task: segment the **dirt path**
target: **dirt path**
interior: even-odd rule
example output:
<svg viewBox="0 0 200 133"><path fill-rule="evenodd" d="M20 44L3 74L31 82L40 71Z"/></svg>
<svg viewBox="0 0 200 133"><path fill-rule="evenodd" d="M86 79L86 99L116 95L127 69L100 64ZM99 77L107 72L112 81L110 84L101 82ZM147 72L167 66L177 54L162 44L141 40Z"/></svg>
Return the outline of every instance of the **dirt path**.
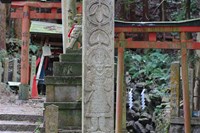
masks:
<svg viewBox="0 0 200 133"><path fill-rule="evenodd" d="M31 99L27 100L28 101L18 100L18 95L12 93L5 84L0 83L0 114L18 114L35 115L43 115L43 103L45 100L45 98L43 97L40 99L35 100Z"/></svg>

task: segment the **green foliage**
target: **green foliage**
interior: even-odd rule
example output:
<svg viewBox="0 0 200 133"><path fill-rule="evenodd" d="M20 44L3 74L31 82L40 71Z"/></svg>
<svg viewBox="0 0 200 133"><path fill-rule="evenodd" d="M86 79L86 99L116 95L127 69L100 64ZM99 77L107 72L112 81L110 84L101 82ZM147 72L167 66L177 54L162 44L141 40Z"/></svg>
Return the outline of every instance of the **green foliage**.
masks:
<svg viewBox="0 0 200 133"><path fill-rule="evenodd" d="M181 0L180 0L181 2L181 8L178 8L177 11L172 14L171 15L172 19L176 21L184 20L185 19L186 9L185 1ZM191 18L196 18L192 15L197 14L200 12L199 4L198 6L198 0L191 0L190 10ZM169 3L170 5L170 2Z"/></svg>
<svg viewBox="0 0 200 133"><path fill-rule="evenodd" d="M22 51L21 50L22 41L20 39L14 38L10 38L9 40L8 38L6 42L8 47L7 48L7 53L10 55L15 55L15 56L20 52L18 51ZM34 54L36 54L39 48L39 44L32 43L30 40L29 51L30 52Z"/></svg>
<svg viewBox="0 0 200 133"><path fill-rule="evenodd" d="M31 42L29 47L29 51L33 53L34 54L36 54L40 47L39 48L39 44L36 44Z"/></svg>
<svg viewBox="0 0 200 133"><path fill-rule="evenodd" d="M130 50L125 52L125 58L124 56L127 71L129 71L129 72L132 77L132 82L145 82L148 87L146 87L151 89L148 92L148 99L151 99L151 101L155 101L152 103L156 104L157 99L161 99L164 97L169 98L168 89L169 91L168 82L169 84L170 72L170 68L171 62L178 59L177 53L175 54L170 51L168 53L163 51L164 50L154 50L148 49L150 50L138 51L130 51ZM169 103L157 103L158 106L154 107L151 105L148 106L148 110L153 113L153 119L156 125L156 132L163 133L168 133L170 124L169 119L165 118L170 118L169 113Z"/></svg>
<svg viewBox="0 0 200 133"><path fill-rule="evenodd" d="M154 115L156 126L156 127L155 131L161 133L168 133L169 131L170 123L170 119L165 119L170 117L170 112L169 114L170 110L170 106L169 103L167 103L159 105L155 108Z"/></svg>
<svg viewBox="0 0 200 133"><path fill-rule="evenodd" d="M169 80L170 74L169 76L171 62L175 60L175 56L171 56L161 51L163 50L145 50L143 54L139 54L136 52L126 51L125 54L125 62L127 65L127 69L132 76L132 78L135 83L140 82L145 82L147 85L152 86L157 89L158 89L159 92L164 93L163 90L164 89L165 89Z"/></svg>

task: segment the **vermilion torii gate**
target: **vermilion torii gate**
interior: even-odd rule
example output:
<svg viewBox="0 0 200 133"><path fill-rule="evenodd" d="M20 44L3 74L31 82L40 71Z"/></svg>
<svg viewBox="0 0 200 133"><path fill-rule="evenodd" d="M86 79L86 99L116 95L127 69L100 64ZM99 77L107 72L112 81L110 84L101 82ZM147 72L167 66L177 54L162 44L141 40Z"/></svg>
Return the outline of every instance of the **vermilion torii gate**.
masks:
<svg viewBox="0 0 200 133"><path fill-rule="evenodd" d="M119 37L115 41L115 48L118 48L118 55L117 88L117 97L116 120L116 132L121 132L122 112L122 102L123 70L123 57L125 48L141 48L146 49L144 48L171 49L180 49L181 51L182 66L183 88L184 110L184 118L185 132L190 133L190 124L191 126L190 117L189 89L188 82L188 73L187 54L187 50L190 49L194 50L196 49L200 49L200 43L194 42L186 39L186 32L200 32L200 19L193 20L178 22L142 22L135 23L129 22L115 21L115 33L119 33ZM16 8L16 11L11 13L11 18L22 18L22 33L21 62L21 83L25 85L28 84L28 77L29 69L28 71L29 61L28 57L29 45L29 40L30 34L29 36L30 19L61 19L62 14L56 11L61 8L61 3L25 2L14 2L11 4L12 8ZM172 42L170 41L165 41L161 42L157 41L156 36L156 32L179 32L181 40ZM124 35L128 32L149 33L149 41L132 41L132 39L127 39ZM39 13L34 10L31 10L31 8L47 8L51 9L51 13Z"/></svg>
<svg viewBox="0 0 200 133"><path fill-rule="evenodd" d="M29 79L29 42L30 34L29 30L30 26L30 20L33 19L52 19L50 20L62 19L62 13L58 11L61 9L61 3L59 2L36 2L24 1L20 1L18 2L13 2L12 1L11 6L14 10L11 14L11 18L18 19L22 18L22 36L21 55L21 77L22 93L24 93L20 99L28 99L28 89L27 87ZM47 13L45 12L38 12L37 10L38 8L43 9L48 9L51 11ZM81 12L81 4L78 4L77 7L78 12Z"/></svg>
<svg viewBox="0 0 200 133"><path fill-rule="evenodd" d="M180 49L181 51L181 59L183 87L183 91L184 113L184 121L185 133L191 133L191 125L190 106L189 97L189 92L188 69L188 63L187 59L188 55L188 51L189 49L194 50L200 49L200 44L199 42L195 42L191 40L187 40L186 33L191 32L200 32L200 19L195 19L193 20L182 21L174 22L129 22L115 21L115 33L119 34L117 39L115 41L115 47L118 48L118 64L117 79L118 77L117 84L117 100L116 129L117 131L121 131L122 108L122 92L123 80L122 78L124 77L123 72L124 72L123 68L124 62L123 63L124 49L127 48L133 48L148 49L152 48L153 49ZM180 33L180 40L178 41L164 41L162 42L157 40L156 34L157 32L161 33L172 32L176 32ZM125 33L148 33L149 40L147 41L133 41L131 37L130 39L125 37Z"/></svg>

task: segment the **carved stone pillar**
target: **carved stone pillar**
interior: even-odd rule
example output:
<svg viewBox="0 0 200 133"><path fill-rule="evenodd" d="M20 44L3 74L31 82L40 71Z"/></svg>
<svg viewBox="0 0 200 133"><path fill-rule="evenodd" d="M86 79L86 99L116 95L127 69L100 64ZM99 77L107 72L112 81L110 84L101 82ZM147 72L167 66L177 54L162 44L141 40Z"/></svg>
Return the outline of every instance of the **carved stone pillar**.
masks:
<svg viewBox="0 0 200 133"><path fill-rule="evenodd" d="M83 3L83 99L83 106L82 111L83 109L82 122L82 133L114 133L114 0L84 0Z"/></svg>

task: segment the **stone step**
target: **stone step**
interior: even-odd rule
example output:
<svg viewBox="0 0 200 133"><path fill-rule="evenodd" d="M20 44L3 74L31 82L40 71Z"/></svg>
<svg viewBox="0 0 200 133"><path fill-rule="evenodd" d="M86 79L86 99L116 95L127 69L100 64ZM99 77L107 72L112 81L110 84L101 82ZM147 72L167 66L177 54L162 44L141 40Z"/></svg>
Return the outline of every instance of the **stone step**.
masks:
<svg viewBox="0 0 200 133"><path fill-rule="evenodd" d="M83 131L79 130L61 130L63 131L59 131L59 133L81 133Z"/></svg>
<svg viewBox="0 0 200 133"><path fill-rule="evenodd" d="M62 62L82 62L82 54L80 53L69 53L65 54L61 54L59 57L59 61Z"/></svg>
<svg viewBox="0 0 200 133"><path fill-rule="evenodd" d="M48 106L49 105L53 104L59 107L59 109L63 109L74 110L81 110L82 106L82 102L80 101L76 102L46 102L44 103L44 107Z"/></svg>
<svg viewBox="0 0 200 133"><path fill-rule="evenodd" d="M77 50L71 49L67 49L66 52L66 54L72 54L70 53L81 54L82 53L82 49L75 49Z"/></svg>
<svg viewBox="0 0 200 133"><path fill-rule="evenodd" d="M75 85L80 86L82 85L82 77L80 76L72 76L74 77L70 76L46 76L45 79L45 84L48 85L67 85L71 86Z"/></svg>
<svg viewBox="0 0 200 133"><path fill-rule="evenodd" d="M30 132L26 131L28 132L24 131L26 132L22 131L18 131L20 132L14 131L0 131L0 133L34 133L32 131Z"/></svg>
<svg viewBox="0 0 200 133"><path fill-rule="evenodd" d="M1 119L0 124L0 132L3 131L19 131L23 132L22 131L24 132L29 131L33 132L37 130L38 129L39 131L39 129L42 124L43 123L37 122L35 123L27 121L4 121L6 120L2 121Z"/></svg>
<svg viewBox="0 0 200 133"><path fill-rule="evenodd" d="M64 129L57 131L60 133L81 133L81 127L69 127L65 129Z"/></svg>
<svg viewBox="0 0 200 133"><path fill-rule="evenodd" d="M37 122L43 122L43 116L35 115L25 115L11 114L0 114L0 120L7 121L11 120L14 121L22 121Z"/></svg>
<svg viewBox="0 0 200 133"><path fill-rule="evenodd" d="M82 74L82 63L80 62L69 62L71 63L67 62L54 62L53 67L53 75L56 76L81 76Z"/></svg>

